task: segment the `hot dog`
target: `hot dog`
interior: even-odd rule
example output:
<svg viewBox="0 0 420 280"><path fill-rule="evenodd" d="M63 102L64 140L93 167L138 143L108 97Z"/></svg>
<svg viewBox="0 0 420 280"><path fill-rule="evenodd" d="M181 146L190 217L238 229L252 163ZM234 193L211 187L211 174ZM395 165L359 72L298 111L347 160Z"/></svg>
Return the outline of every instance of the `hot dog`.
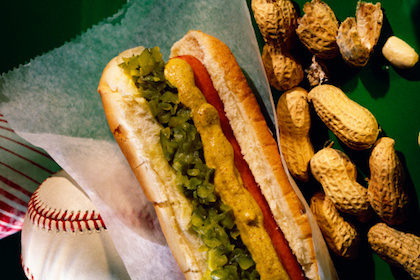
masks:
<svg viewBox="0 0 420 280"><path fill-rule="evenodd" d="M277 144L266 123L257 101L230 49L218 39L200 31L190 31L172 46L170 58L165 64L157 47L150 49L140 47L128 50L113 58L104 69L98 88L110 128L147 197L154 205L163 233L180 268L188 279L319 279L318 267L312 238L312 231L304 208L288 179L283 166Z"/></svg>

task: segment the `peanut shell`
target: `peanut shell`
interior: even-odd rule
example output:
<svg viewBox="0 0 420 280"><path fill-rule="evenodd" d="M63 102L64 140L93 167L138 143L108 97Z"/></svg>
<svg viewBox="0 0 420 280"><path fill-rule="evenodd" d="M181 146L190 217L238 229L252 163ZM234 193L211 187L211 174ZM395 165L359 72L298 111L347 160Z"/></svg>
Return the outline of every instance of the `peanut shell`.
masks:
<svg viewBox="0 0 420 280"><path fill-rule="evenodd" d="M265 0L253 0L251 3L251 7L257 24L265 41L269 43L281 44L283 49L290 50L294 44L296 37L295 30L297 26L297 20L298 16L293 3L289 0L279 0L275 1Z"/></svg>
<svg viewBox="0 0 420 280"><path fill-rule="evenodd" d="M312 63L305 70L306 75L310 86L313 87L328 82L329 78L329 72L324 62L320 59L314 55L312 57Z"/></svg>
<svg viewBox="0 0 420 280"><path fill-rule="evenodd" d="M390 264L404 268L411 276L415 280L420 280L420 237L410 233L402 232L388 226L384 223L379 223L371 227L368 233L368 241L373 251L374 251L383 259Z"/></svg>
<svg viewBox="0 0 420 280"><path fill-rule="evenodd" d="M270 84L279 90L282 91L288 90L300 84L303 79L304 75L303 69L299 61L294 58L290 53L284 52L284 54L279 46L274 46L267 44L263 47L262 59Z"/></svg>
<svg viewBox="0 0 420 280"><path fill-rule="evenodd" d="M347 174L351 180L356 181L357 179L357 170L356 166L351 160L345 153L341 151L336 149L335 151L342 160L346 170Z"/></svg>
<svg viewBox="0 0 420 280"><path fill-rule="evenodd" d="M378 2L375 6L371 3L359 2L356 9L356 18L352 17L346 18L340 25L337 36L337 42L341 54L346 63L354 67L362 67L366 65L369 59L375 45L376 45L380 35L383 22L383 14L381 8L381 4Z"/></svg>
<svg viewBox="0 0 420 280"><path fill-rule="evenodd" d="M344 20L340 25L338 30L337 41L341 55L346 63L353 67L362 67L366 65L369 60L370 56L370 50L362 43L362 39L359 35L355 18L349 17Z"/></svg>
<svg viewBox="0 0 420 280"><path fill-rule="evenodd" d="M307 47L309 51L321 58L326 59L330 59L335 57L339 54L338 46L336 42L336 37L339 25L335 15L331 8L325 3L319 0L312 0L310 3L308 2L304 4L303 10L305 14L300 18L298 20L298 25L296 32L301 42Z"/></svg>
<svg viewBox="0 0 420 280"><path fill-rule="evenodd" d="M395 225L400 224L407 219L409 199L404 189L405 177L403 167L394 148L395 142L394 140L388 137L383 137L378 139L373 148L369 159L370 177L368 187L368 196L372 207L382 220L391 225Z"/></svg>
<svg viewBox="0 0 420 280"><path fill-rule="evenodd" d="M361 43L371 52L377 43L380 36L383 23L383 14L380 2L375 3L377 4L368 3L360 1L357 6L356 11L357 30L359 35L361 39Z"/></svg>
<svg viewBox="0 0 420 280"><path fill-rule="evenodd" d="M262 55L262 60L263 64L266 74L269 84L279 90L282 90L282 86L280 84L277 80L276 75L275 77L272 59L270 54L268 50L268 44L264 45Z"/></svg>
<svg viewBox="0 0 420 280"><path fill-rule="evenodd" d="M283 93L279 99L276 109L280 135L280 147L288 168L292 176L303 182L307 182L309 178L309 162L314 153L314 149L309 134L311 125L310 110L309 104L307 100L307 91L300 87L296 87Z"/></svg>
<svg viewBox="0 0 420 280"><path fill-rule="evenodd" d="M345 144L349 147L356 150L361 150L370 148L375 142L379 134L379 127L375 117L368 109L353 101L340 89L332 85L323 84L315 87L308 93L308 99L312 104L317 114L329 129Z"/></svg>
<svg viewBox="0 0 420 280"><path fill-rule="evenodd" d="M321 185L326 195L333 203L338 210L356 216L362 221L368 220L371 216L371 209L367 194L367 189L361 185L355 180L354 171L355 167L351 160L344 153L330 147L326 147L315 153L310 162L311 171L314 177Z"/></svg>
<svg viewBox="0 0 420 280"><path fill-rule="evenodd" d="M329 248L337 255L346 258L353 259L357 257L359 249L359 235L354 225L346 221L340 214L330 199L326 195L321 192L318 192L311 198L310 207L312 211Z"/></svg>

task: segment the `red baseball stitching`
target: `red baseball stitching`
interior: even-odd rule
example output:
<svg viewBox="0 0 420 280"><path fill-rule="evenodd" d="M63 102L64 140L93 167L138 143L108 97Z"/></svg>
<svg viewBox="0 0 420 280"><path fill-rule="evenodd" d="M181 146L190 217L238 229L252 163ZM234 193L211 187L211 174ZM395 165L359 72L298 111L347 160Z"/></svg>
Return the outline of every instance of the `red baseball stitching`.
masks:
<svg viewBox="0 0 420 280"><path fill-rule="evenodd" d="M107 229L101 215L96 213L95 210L83 213L80 211L76 212L67 210L63 211L60 209L53 209L44 205L44 204L39 197L39 187L32 196L28 204L27 214L32 223L40 227L49 231L82 232L86 230L90 233L92 230L99 231Z"/></svg>
<svg viewBox="0 0 420 280"><path fill-rule="evenodd" d="M21 263L23 271L25 275L29 280L33 280L35 279L31 272L30 271L28 267L26 267L25 263L24 265L22 254L21 256Z"/></svg>

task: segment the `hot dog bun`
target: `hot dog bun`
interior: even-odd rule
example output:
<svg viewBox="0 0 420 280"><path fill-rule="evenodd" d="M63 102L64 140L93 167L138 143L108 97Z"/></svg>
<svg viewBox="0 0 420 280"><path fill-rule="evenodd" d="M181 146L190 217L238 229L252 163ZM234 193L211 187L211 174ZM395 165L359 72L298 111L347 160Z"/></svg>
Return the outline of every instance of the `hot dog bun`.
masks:
<svg viewBox="0 0 420 280"><path fill-rule="evenodd" d="M308 279L319 279L319 275L312 237L312 231L304 208L289 181L282 163L277 144L266 123L257 101L232 53L226 45L216 38L199 31L190 31L180 40L173 45L170 56L191 55L199 59L206 68L224 104L226 114L244 156L271 209L272 213ZM122 53L110 61L104 70L97 90L101 95L105 112L111 131L127 159L147 197L154 205L163 231L176 260L187 279L202 279L206 270L206 254L198 248L204 243L189 229L192 207L186 198L175 187L175 174L164 158L159 138L160 126L152 116L145 101L134 97L137 90L133 81L118 65L122 58L142 53L143 48L139 47Z"/></svg>
<svg viewBox="0 0 420 280"><path fill-rule="evenodd" d="M184 196L175 188L175 173L171 170L169 165L165 162L159 140L160 126L150 114L147 104L138 104L130 95L137 90L131 78L125 75L123 69L118 66L120 58L140 54L144 48L141 47L125 51L110 61L104 70L99 85L98 90L101 96L106 116L111 130L124 155L127 159L147 198L153 203L163 232L178 264L187 279L201 279L206 268L206 255L198 249L202 244L201 240L188 230L192 208Z"/></svg>

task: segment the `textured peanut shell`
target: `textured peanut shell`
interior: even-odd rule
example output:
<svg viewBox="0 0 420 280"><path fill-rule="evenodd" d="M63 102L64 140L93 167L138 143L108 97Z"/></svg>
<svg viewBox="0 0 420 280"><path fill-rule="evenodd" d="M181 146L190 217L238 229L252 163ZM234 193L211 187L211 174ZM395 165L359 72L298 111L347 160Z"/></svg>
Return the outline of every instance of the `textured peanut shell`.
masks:
<svg viewBox="0 0 420 280"><path fill-rule="evenodd" d="M371 227L368 233L368 241L372 249L383 259L390 264L404 268L411 276L415 280L420 280L420 237L410 233L402 232L388 226L384 223L379 223Z"/></svg>
<svg viewBox="0 0 420 280"><path fill-rule="evenodd" d="M340 214L330 199L322 192L318 192L311 198L310 207L322 232L328 246L336 255L346 258L353 259L357 257L359 249L359 235L354 225L346 221Z"/></svg>
<svg viewBox="0 0 420 280"><path fill-rule="evenodd" d="M403 167L394 148L395 142L394 140L388 137L381 137L375 144L373 148L369 159L370 177L368 188L368 196L372 207L382 220L391 225L399 224L405 221L407 217L409 200L404 188L405 178Z"/></svg>
<svg viewBox="0 0 420 280"><path fill-rule="evenodd" d="M346 63L354 67L362 67L366 65L369 59L374 47L377 43L381 32L383 20L383 15L380 3L375 4L363 2L358 2L356 10L356 18L352 17L346 18L340 25L337 36L337 42L341 54Z"/></svg>
<svg viewBox="0 0 420 280"><path fill-rule="evenodd" d="M337 36L337 43L339 47L340 52L345 62L349 65L353 67L362 67L366 65L369 60L370 56L370 50L362 43L362 39L359 35L355 18L349 17L344 20L340 25Z"/></svg>
<svg viewBox="0 0 420 280"><path fill-rule="evenodd" d="M270 54L268 50L268 44L264 45L262 55L262 60L263 64L266 74L269 84L279 90L282 90L282 86L280 84L277 80L276 75L275 77L272 59Z"/></svg>
<svg viewBox="0 0 420 280"><path fill-rule="evenodd" d="M263 62L270 84L280 91L285 91L297 86L302 81L304 76L304 72L302 67L300 63L290 54L286 52L282 52L279 46L269 45L271 44L267 44L263 47L263 51L262 58Z"/></svg>
<svg viewBox="0 0 420 280"><path fill-rule="evenodd" d="M287 0L272 1L268 0L253 0L251 3L252 10L257 24L265 41L271 43L281 44L284 49L291 49L296 39L296 35L295 30L297 26L297 20L298 16L293 4L291 1Z"/></svg>
<svg viewBox="0 0 420 280"><path fill-rule="evenodd" d="M338 46L336 42L336 37L339 25L335 15L331 8L325 3L319 0L313 0L304 4L303 10L305 14L300 18L298 20L298 25L296 32L301 42L314 54L323 59L330 59L335 57L339 54Z"/></svg>
<svg viewBox="0 0 420 280"><path fill-rule="evenodd" d="M283 93L279 99L276 109L280 135L280 147L290 173L295 178L303 182L307 182L309 178L309 162L314 153L314 149L310 139L310 134L309 134L311 125L310 110L309 104L307 100L307 91L300 87L296 87Z"/></svg>
<svg viewBox="0 0 420 280"><path fill-rule="evenodd" d="M353 215L357 216L360 220L365 221L371 217L371 210L367 194L367 189L361 185L355 180L354 171L355 167L350 167L354 164L344 153L330 147L326 147L315 153L315 154L310 161L310 168L314 177L321 185L326 195L333 203L338 210Z"/></svg>
<svg viewBox="0 0 420 280"><path fill-rule="evenodd" d="M356 150L361 150L370 148L375 142L379 134L379 127L375 117L368 109L353 101L340 89L332 85L323 84L315 87L309 92L308 97L309 101L312 102L314 108L317 114L329 129L344 143L349 147Z"/></svg>
<svg viewBox="0 0 420 280"><path fill-rule="evenodd" d="M383 14L380 2L378 2L374 5L375 4L359 1L356 10L357 31L361 39L361 43L371 52L377 43L380 36L383 23Z"/></svg>
<svg viewBox="0 0 420 280"><path fill-rule="evenodd" d="M335 151L341 158L345 167L347 174L351 180L356 181L357 179L357 170L356 166L351 160L345 153L341 151L336 149Z"/></svg>

